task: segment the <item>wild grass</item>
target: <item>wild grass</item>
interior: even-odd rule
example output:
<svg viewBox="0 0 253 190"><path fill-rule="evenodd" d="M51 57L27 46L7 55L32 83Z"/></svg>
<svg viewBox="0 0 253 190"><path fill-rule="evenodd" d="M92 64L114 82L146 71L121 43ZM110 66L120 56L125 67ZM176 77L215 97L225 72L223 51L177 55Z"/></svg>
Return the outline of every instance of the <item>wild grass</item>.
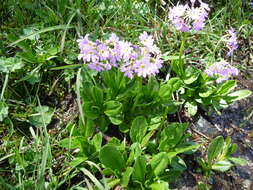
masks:
<svg viewBox="0 0 253 190"><path fill-rule="evenodd" d="M8 114L0 124L0 189L18 189L23 190L36 189L40 190L47 189L74 189L79 190L90 189L109 189L108 183L103 176L95 176L91 171L101 171L100 166L88 161L76 163L70 167L69 163L75 158L75 153L69 149L65 149L59 146L59 142L64 138L72 135L77 123L75 117L66 125L62 121L54 133L49 133L48 125L53 118L57 118L56 113L60 113L62 108L56 103L49 102L51 97L59 101L63 101L67 94L76 92L77 98L77 103L80 113L80 119L85 117L81 107L80 90L80 83L81 73L80 64L76 58L78 53L76 40L86 34L91 34L94 38L114 32L128 40L136 39L141 32L146 31L154 34L162 51L172 55L176 53L180 45L180 36L169 26L167 16L169 8L173 2L169 0L164 6L159 1L125 0L86 0L36 0L32 1L26 0L4 0L0 9L0 57L15 57L22 60L23 67L14 72L0 73L1 94L0 101L8 106ZM248 4L241 0L225 0L217 4L211 1L212 12L204 30L192 38L186 43L186 49L190 49L185 55L191 64L202 64L195 61L200 58L204 61L220 56L224 56L224 47L220 41L220 36L224 36L224 29L228 29L232 26L238 30L241 38L252 45L252 22ZM246 63L238 67L241 69L253 69L252 64ZM52 107L52 112L48 109L43 111L42 106ZM4 111L6 107L0 105L0 115ZM252 62L252 48L249 47L250 58ZM41 116L33 121L31 118L37 115Z"/></svg>

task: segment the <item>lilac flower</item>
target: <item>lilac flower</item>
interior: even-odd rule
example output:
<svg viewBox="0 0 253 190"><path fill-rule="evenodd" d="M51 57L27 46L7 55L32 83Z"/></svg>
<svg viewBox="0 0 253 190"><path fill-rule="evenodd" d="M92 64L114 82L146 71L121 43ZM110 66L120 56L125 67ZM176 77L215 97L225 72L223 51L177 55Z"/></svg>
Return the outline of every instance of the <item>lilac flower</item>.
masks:
<svg viewBox="0 0 253 190"><path fill-rule="evenodd" d="M161 53L159 49L154 43L153 37L146 32L143 32L139 37L140 42L137 44L132 44L127 41L120 40L116 34L112 34L108 40L104 41L96 40L96 42L93 42L88 39L88 35L78 40L80 50L79 59L81 59L86 63L87 63L89 68L101 72L99 71L109 70L113 67L118 67L122 73L124 71L124 75L132 79L136 75L142 77L147 77L152 75L156 75L161 67L163 62L161 58Z"/></svg>
<svg viewBox="0 0 253 190"><path fill-rule="evenodd" d="M118 45L119 39L119 37L114 33L113 32L110 36L109 40L105 41L109 44L111 44L115 46L117 43Z"/></svg>
<svg viewBox="0 0 253 190"><path fill-rule="evenodd" d="M205 71L208 75L208 76L213 77L217 77L216 82L219 83L229 79L232 76L237 76L239 74L239 70L236 68L232 66L227 62L225 60L221 60L223 61L217 62L208 67Z"/></svg>
<svg viewBox="0 0 253 190"><path fill-rule="evenodd" d="M126 41L119 41L119 45L120 53L121 57L126 61L130 59L131 54L133 50L132 44L130 42Z"/></svg>
<svg viewBox="0 0 253 190"><path fill-rule="evenodd" d="M208 15L208 11L210 10L208 4L204 3L200 0L199 0L200 4L200 7L194 7L195 1L196 0L191 0L192 6L190 7L186 5L178 5L171 8L169 14L169 18L176 29L182 31L182 32L186 32L190 30L193 30L198 31L202 30L205 25L205 21Z"/></svg>
<svg viewBox="0 0 253 190"><path fill-rule="evenodd" d="M109 57L109 52L108 47L104 44L102 43L98 45L97 48L98 55L101 61L107 60Z"/></svg>
<svg viewBox="0 0 253 190"><path fill-rule="evenodd" d="M134 70L131 66L131 65L126 66L128 65L122 65L120 68L121 72L125 73L124 74L124 76L126 76L131 79L133 78L133 71L134 73L133 69Z"/></svg>
<svg viewBox="0 0 253 190"><path fill-rule="evenodd" d="M228 29L229 39L227 41L227 45L229 50L227 54L227 56L231 56L236 49L238 48L238 44L235 30L232 28L229 30Z"/></svg>
<svg viewBox="0 0 253 190"><path fill-rule="evenodd" d="M102 64L98 62L92 62L88 64L88 66L89 68L97 71L100 72L104 70L104 68Z"/></svg>
<svg viewBox="0 0 253 190"><path fill-rule="evenodd" d="M189 31L190 28L185 21L184 16L185 18L185 14L188 8L188 6L186 5L182 5L178 4L180 5L175 6L172 8L170 8L169 14L169 18L176 29L181 31L184 32Z"/></svg>

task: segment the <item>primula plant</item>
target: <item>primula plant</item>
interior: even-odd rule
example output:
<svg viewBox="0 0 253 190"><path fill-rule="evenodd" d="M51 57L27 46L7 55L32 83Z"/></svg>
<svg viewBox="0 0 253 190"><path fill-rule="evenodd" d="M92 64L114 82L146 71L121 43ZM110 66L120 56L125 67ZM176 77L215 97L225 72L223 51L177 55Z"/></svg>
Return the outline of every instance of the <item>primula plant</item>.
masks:
<svg viewBox="0 0 253 190"><path fill-rule="evenodd" d="M111 179L107 179L110 186L118 185L131 189L168 189L168 180L173 181L186 167L183 160L177 154L194 151L200 146L190 141L186 131L186 124L175 123L169 124L167 117L181 110L182 104L185 108L190 117L196 114L199 106L209 111L211 107L216 111L226 107L234 101L249 96L251 92L246 90L232 92L236 86L236 82L229 78L238 75L238 70L223 60L209 66L204 70L186 64L183 56L184 40L181 46L178 58L172 61L171 66L175 76L165 80L159 80L155 78L164 62L168 61L155 43L154 38L146 32L142 32L136 44L121 39L113 33L103 40L93 39L89 34L77 41L80 49L79 59L87 66L80 69L81 82L80 95L82 102L81 108L83 113L80 119L81 128L91 135L100 130L106 137L109 130L115 130L121 133L123 137L117 136L106 140L106 144L102 145L101 135L99 148L88 154L84 154L85 160L90 158L94 161L96 153L104 169L103 174L107 177L115 176ZM203 2L199 8L194 8L194 1L191 8L179 5L170 10L170 17L177 30L186 32L192 29L198 31L202 29L209 9ZM79 148L86 153L82 143L94 144L79 137L80 145L71 148ZM183 11L182 15L176 15L178 10ZM186 13L191 15L190 19L184 17ZM187 21L188 25L183 23Z"/></svg>
<svg viewBox="0 0 253 190"><path fill-rule="evenodd" d="M247 116L248 106L244 113L239 114L240 120L219 115L237 106L228 107L235 102L251 95L251 90L243 89L244 83L236 80L249 77L250 68L243 76L244 63L238 57L247 57L251 53L243 42L248 40L252 32L250 23L250 11L246 11L244 2L231 0L225 6L223 2L208 4L203 0L169 0L77 0L37 1L5 0L0 11L2 21L0 30L0 189L35 189L110 190L168 190L175 187L181 190L183 180L192 180L186 185L195 183L197 189L208 189L210 182L214 187L217 172L226 172L237 165L245 165L248 161L234 156L247 150L249 142L237 142L239 151L236 152L236 139L231 134L236 131L240 137L251 138L249 126L246 133L239 126L243 117L251 117L252 113ZM239 101L237 111L246 101ZM217 134L208 133L217 127ZM231 121L232 130L227 130L229 126ZM220 134L229 134L224 137ZM220 119L222 124L218 126Z"/></svg>

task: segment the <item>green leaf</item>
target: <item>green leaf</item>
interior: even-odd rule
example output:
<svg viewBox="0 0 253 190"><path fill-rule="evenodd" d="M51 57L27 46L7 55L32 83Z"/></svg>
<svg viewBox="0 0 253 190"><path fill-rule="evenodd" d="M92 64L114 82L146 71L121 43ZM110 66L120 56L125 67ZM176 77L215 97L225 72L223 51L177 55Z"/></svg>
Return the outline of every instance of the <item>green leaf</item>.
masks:
<svg viewBox="0 0 253 190"><path fill-rule="evenodd" d="M241 158L229 157L228 159L234 163L234 164L244 166L248 164L247 160Z"/></svg>
<svg viewBox="0 0 253 190"><path fill-rule="evenodd" d="M235 92L229 94L227 95L233 98L233 101L235 101L243 99L251 95L253 93L249 90L245 90L247 89L243 90L239 90Z"/></svg>
<svg viewBox="0 0 253 190"><path fill-rule="evenodd" d="M155 183L154 183L149 186L151 189L152 190L169 190L169 186L168 182L158 180L160 181Z"/></svg>
<svg viewBox="0 0 253 190"><path fill-rule="evenodd" d="M182 159L178 156L176 156L174 157L173 158L171 161L171 164L170 164L174 170L183 172L183 171L187 169L187 167L183 159Z"/></svg>
<svg viewBox="0 0 253 190"><path fill-rule="evenodd" d="M93 86L91 92L92 92L92 96L94 101L98 106L103 105L104 100L103 91L102 89L97 86Z"/></svg>
<svg viewBox="0 0 253 190"><path fill-rule="evenodd" d="M237 86L236 81L232 80L229 80L227 81L220 86L216 93L217 94L221 96L222 96L226 95L230 92Z"/></svg>
<svg viewBox="0 0 253 190"><path fill-rule="evenodd" d="M87 101L83 103L83 108L85 116L90 119L95 119L99 117L100 115L100 107L94 105L94 103L89 101Z"/></svg>
<svg viewBox="0 0 253 190"><path fill-rule="evenodd" d="M166 152L161 152L157 154L158 155L153 156L152 160L150 161L151 167L155 175L157 176L161 175L168 166L169 160L168 156Z"/></svg>
<svg viewBox="0 0 253 190"><path fill-rule="evenodd" d="M111 122L115 125L120 125L122 123L123 119L122 108L122 104L120 102L116 101L108 101L104 103L105 110L104 112L109 118Z"/></svg>
<svg viewBox="0 0 253 190"><path fill-rule="evenodd" d="M41 76L39 70L40 72L39 68L40 70L41 65L40 65L34 69L30 72L23 78L16 82L20 82L26 80L32 85L34 85L36 83L40 82L41 78Z"/></svg>
<svg viewBox="0 0 253 190"><path fill-rule="evenodd" d="M156 77L150 77L148 81L148 84L144 86L143 85L142 91L144 96L148 97L152 97L157 96L157 93L159 89L159 84L155 78Z"/></svg>
<svg viewBox="0 0 253 190"><path fill-rule="evenodd" d="M127 187L130 180L131 174L132 176L133 168L131 167L127 167L126 171L124 172L123 172L121 180L121 186L123 187Z"/></svg>
<svg viewBox="0 0 253 190"><path fill-rule="evenodd" d="M20 39L15 41L8 45L11 46L16 45L18 43L24 40L28 39L41 33L43 33L51 31L64 29L69 28L67 29L72 28L73 28L73 26L61 25L57 25L59 26L54 26L46 28L40 30L25 36L20 38Z"/></svg>
<svg viewBox="0 0 253 190"><path fill-rule="evenodd" d="M219 136L215 138L211 143L208 148L207 155L208 153L208 163L210 163L210 164L216 159L218 155L222 152L224 144L224 138L221 136Z"/></svg>
<svg viewBox="0 0 253 190"><path fill-rule="evenodd" d="M171 100L172 96L172 86L170 84L166 83L167 84L161 84L161 86L159 90L159 96L162 100L162 102L168 102L166 101Z"/></svg>
<svg viewBox="0 0 253 190"><path fill-rule="evenodd" d="M179 56L175 56L163 55L162 57L164 61L173 60L179 60L180 58ZM180 57L183 59L184 59L184 56ZM166 53L165 52L165 54L166 54Z"/></svg>
<svg viewBox="0 0 253 190"><path fill-rule="evenodd" d="M201 91L199 94L200 97L205 98L209 97L214 91L214 88L210 87L206 87L208 88L204 91Z"/></svg>
<svg viewBox="0 0 253 190"><path fill-rule="evenodd" d="M197 80L199 76L200 73L199 70L193 67L188 67L186 70L186 75L184 81L185 84L191 84Z"/></svg>
<svg viewBox="0 0 253 190"><path fill-rule="evenodd" d="M167 83L168 85L172 87L172 91L175 92L176 91L181 87L182 87L183 84L181 79L178 77L174 77L170 79Z"/></svg>
<svg viewBox="0 0 253 190"><path fill-rule="evenodd" d="M147 160L146 160L145 156L139 156L135 161L134 168L133 166L134 170L132 176L133 181L143 182L145 181L146 169Z"/></svg>
<svg viewBox="0 0 253 190"><path fill-rule="evenodd" d="M6 118L8 115L8 111L9 107L8 106L5 102L1 101L0 102L0 121L3 121L5 117Z"/></svg>
<svg viewBox="0 0 253 190"><path fill-rule="evenodd" d="M63 139L59 142L59 146L64 148L73 149L80 148L81 146L81 141L82 137L78 136L74 136L76 137L70 137Z"/></svg>
<svg viewBox="0 0 253 190"><path fill-rule="evenodd" d="M5 58L7 57L0 57L0 72L7 73L13 72L22 68L24 65L21 60L21 59L13 57Z"/></svg>
<svg viewBox="0 0 253 190"><path fill-rule="evenodd" d="M202 145L200 144L195 144L191 145L188 145L178 146L173 150L176 155L182 153L190 151L195 151Z"/></svg>
<svg viewBox="0 0 253 190"><path fill-rule="evenodd" d="M99 158L102 164L111 169L121 171L125 166L125 162L122 154L118 149L116 146L109 145L105 145L101 150L99 156Z"/></svg>
<svg viewBox="0 0 253 190"><path fill-rule="evenodd" d="M152 131L150 130L156 130L161 124L161 122L163 118L163 116L158 116L151 118L148 128L148 130Z"/></svg>
<svg viewBox="0 0 253 190"><path fill-rule="evenodd" d="M173 123L169 125L162 131L159 146L159 150L162 151L166 152L170 150L180 143L184 135L184 133L187 128L188 124L184 123Z"/></svg>
<svg viewBox="0 0 253 190"><path fill-rule="evenodd" d="M193 116L197 113L198 107L196 102L194 101L190 102L186 102L185 106L187 110L187 113L190 115L188 116Z"/></svg>
<svg viewBox="0 0 253 190"><path fill-rule="evenodd" d="M217 171L224 172L230 169L233 165L232 163L226 160L222 160L224 161L220 161L216 162L213 166L212 164L212 169Z"/></svg>
<svg viewBox="0 0 253 190"><path fill-rule="evenodd" d="M84 156L82 157L77 157L68 164L73 168L77 167L79 165L88 159L89 158Z"/></svg>
<svg viewBox="0 0 253 190"><path fill-rule="evenodd" d="M50 108L47 106L39 106L34 109L35 114L30 115L29 120L33 126L40 127L44 125L47 126L51 121L52 117L54 113L54 109Z"/></svg>
<svg viewBox="0 0 253 190"><path fill-rule="evenodd" d="M102 137L102 133L98 133L92 138L91 142L92 146L93 144L96 149L96 151L99 151L101 147L103 138Z"/></svg>
<svg viewBox="0 0 253 190"><path fill-rule="evenodd" d="M88 177L89 177L89 178L96 186L99 190L106 190L103 186L98 180L91 172L84 168L80 168L81 171Z"/></svg>
<svg viewBox="0 0 253 190"><path fill-rule="evenodd" d="M146 133L148 124L147 123L147 122L144 116L139 116L135 118L132 123L130 131L130 137L133 142L137 142L141 143L142 140Z"/></svg>

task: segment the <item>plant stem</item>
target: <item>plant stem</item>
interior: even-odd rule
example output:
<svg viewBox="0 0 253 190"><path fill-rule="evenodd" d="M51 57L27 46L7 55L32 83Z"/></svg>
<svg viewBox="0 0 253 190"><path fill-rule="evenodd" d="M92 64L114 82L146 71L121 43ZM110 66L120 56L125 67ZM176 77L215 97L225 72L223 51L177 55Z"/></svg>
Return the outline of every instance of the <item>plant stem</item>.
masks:
<svg viewBox="0 0 253 190"><path fill-rule="evenodd" d="M131 113L134 113L136 107L139 100L140 95L142 90L142 78L138 77L137 81L138 83L138 90L139 92L136 97L135 97L133 106L131 110Z"/></svg>
<svg viewBox="0 0 253 190"><path fill-rule="evenodd" d="M1 101L3 99L5 90L7 86L9 75L9 74L8 72L5 76L5 80L4 83L1 94L0 99Z"/></svg>
<svg viewBox="0 0 253 190"><path fill-rule="evenodd" d="M186 39L186 35L184 32L182 35L182 39L180 47L179 56L179 63L180 73L182 76L184 72L183 68L184 62L182 58L183 54L183 52L185 44Z"/></svg>

